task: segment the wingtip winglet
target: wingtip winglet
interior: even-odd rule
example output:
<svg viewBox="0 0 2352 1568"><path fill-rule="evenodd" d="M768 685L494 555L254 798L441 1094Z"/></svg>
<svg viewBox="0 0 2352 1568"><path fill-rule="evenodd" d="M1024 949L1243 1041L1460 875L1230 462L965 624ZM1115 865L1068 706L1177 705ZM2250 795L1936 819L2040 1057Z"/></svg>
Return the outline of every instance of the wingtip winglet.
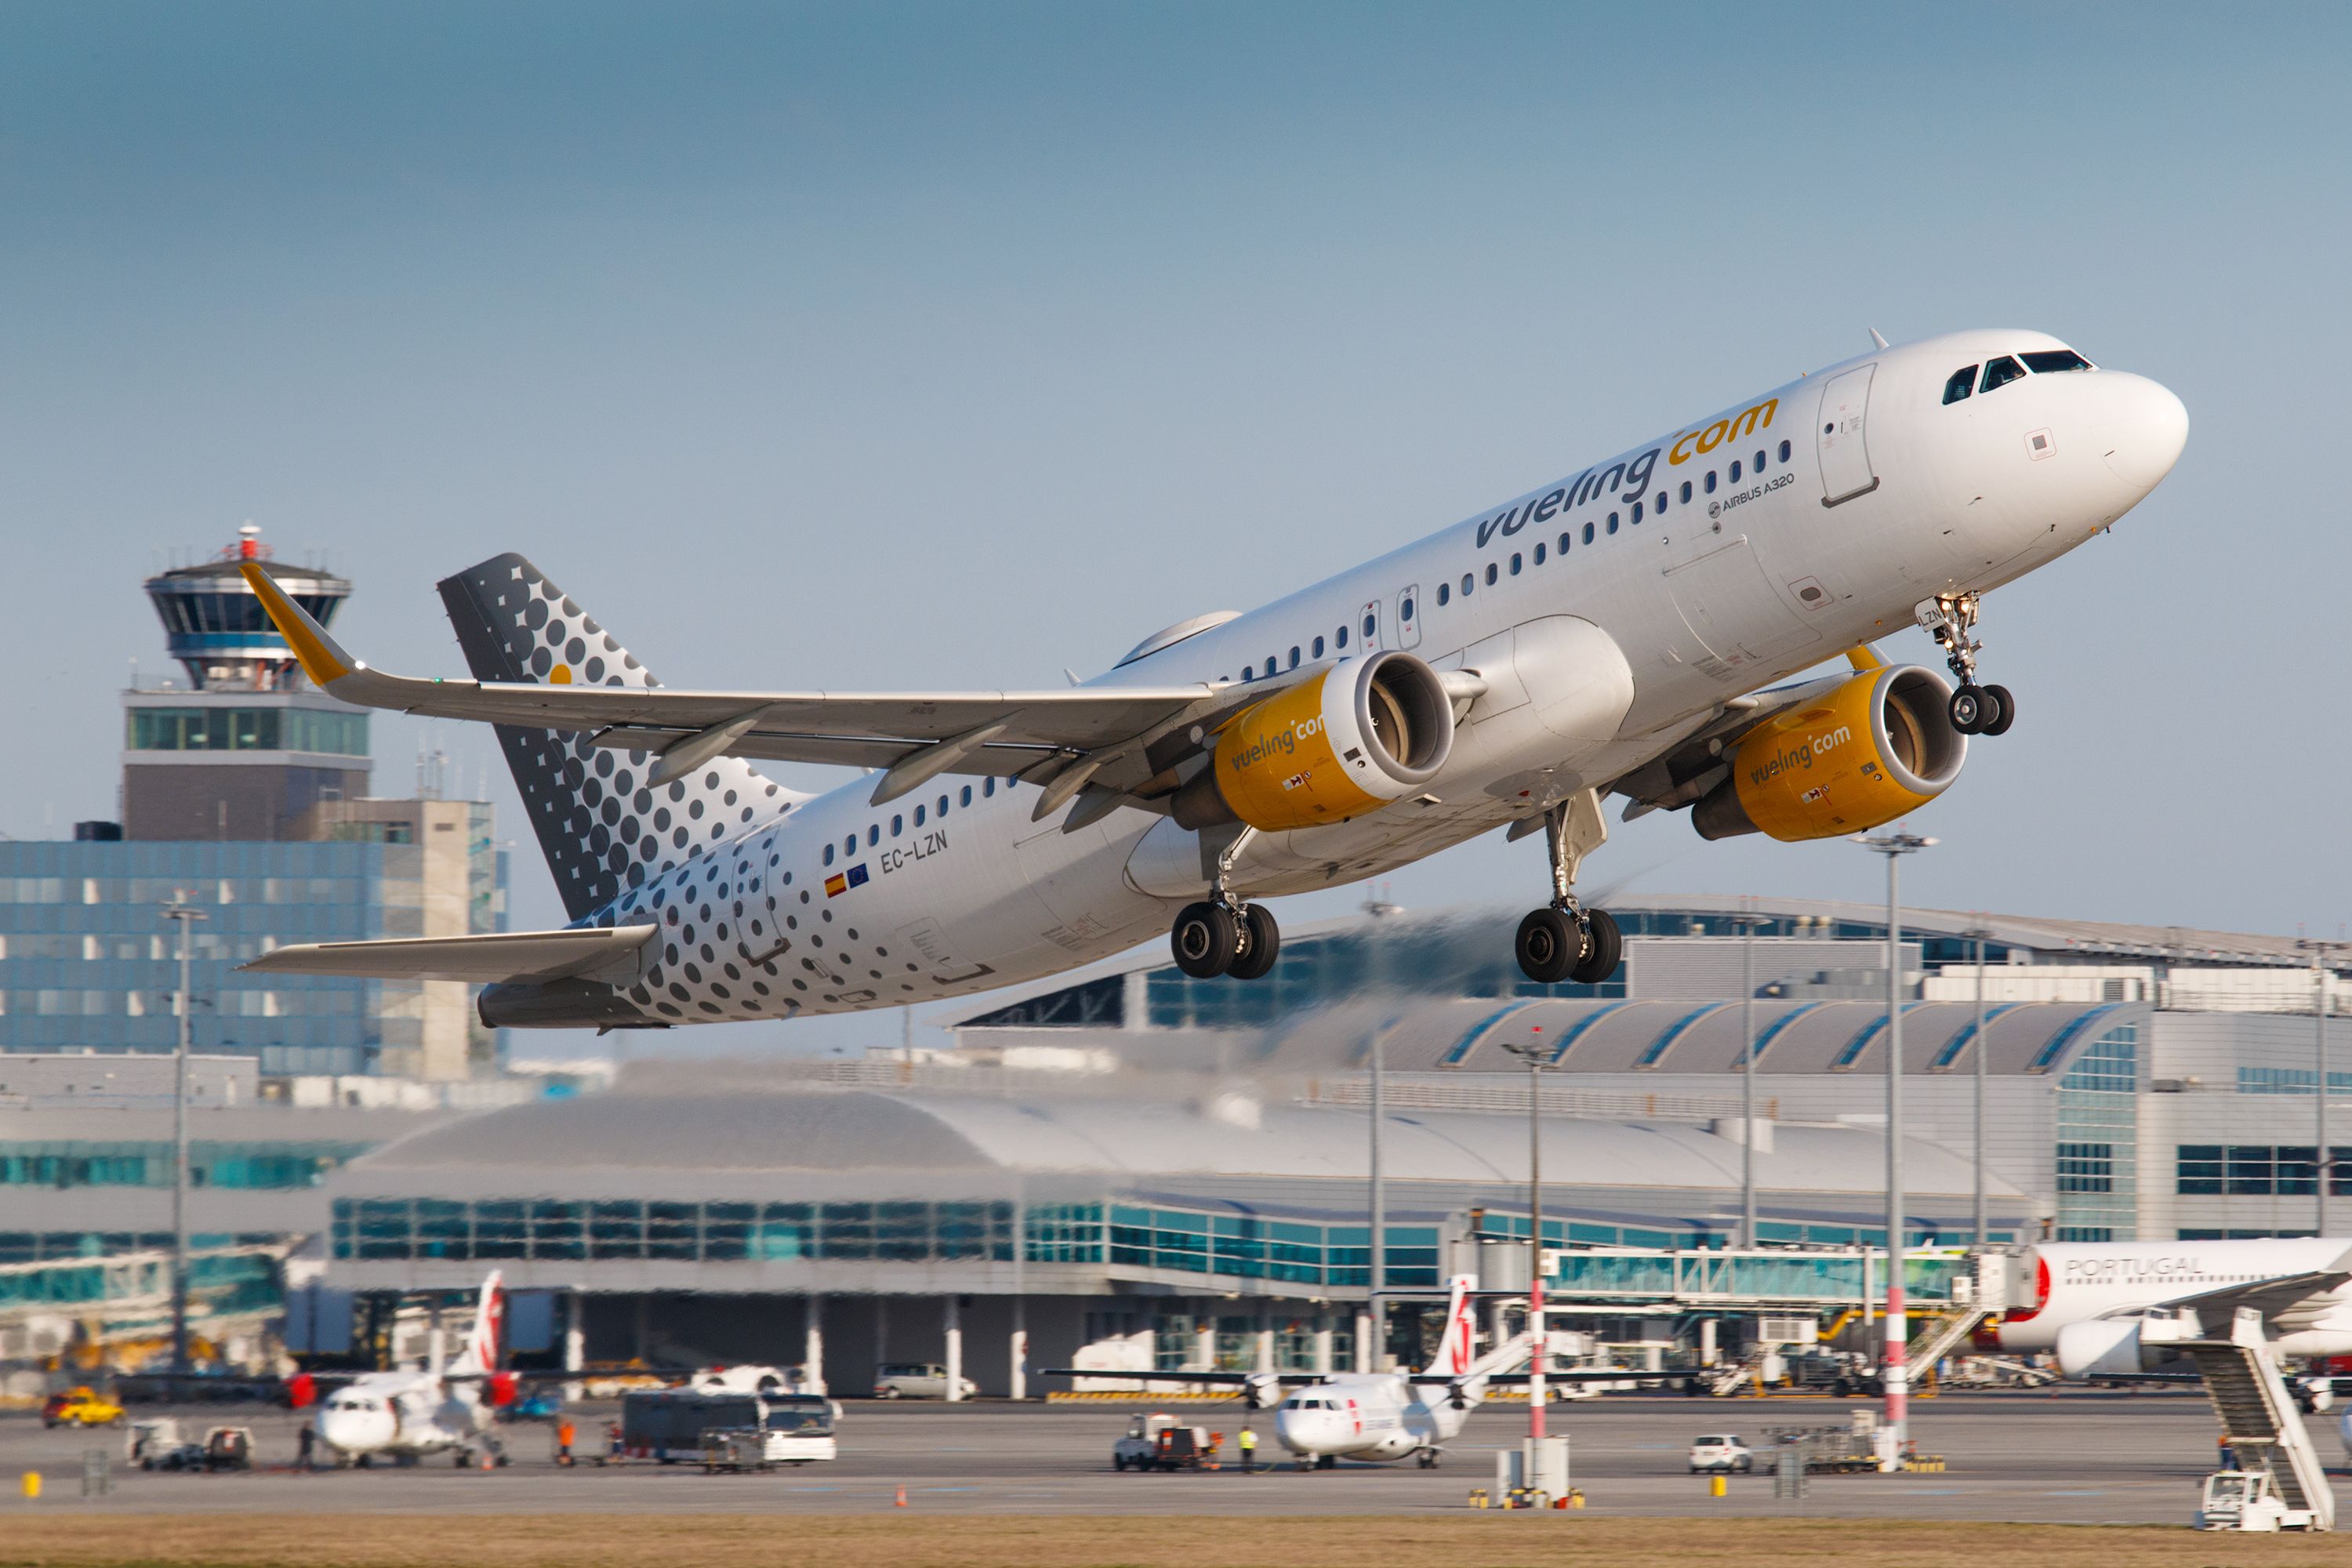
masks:
<svg viewBox="0 0 2352 1568"><path fill-rule="evenodd" d="M280 589L257 561L241 562L240 572L259 600L274 625L291 648L305 673L315 685L323 689L352 673L357 665L320 624Z"/></svg>

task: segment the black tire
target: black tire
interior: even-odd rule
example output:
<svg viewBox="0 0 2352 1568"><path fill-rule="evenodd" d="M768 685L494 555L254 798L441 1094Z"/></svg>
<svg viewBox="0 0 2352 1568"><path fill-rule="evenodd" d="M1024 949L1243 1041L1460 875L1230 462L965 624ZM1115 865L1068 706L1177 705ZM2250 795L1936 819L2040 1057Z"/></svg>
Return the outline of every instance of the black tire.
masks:
<svg viewBox="0 0 2352 1568"><path fill-rule="evenodd" d="M1227 967L1226 972L1231 977L1241 980L1261 979L1272 969L1279 953L1280 931L1275 918L1264 906L1253 903L1244 907L1241 924L1244 936L1243 950Z"/></svg>
<svg viewBox="0 0 2352 1568"><path fill-rule="evenodd" d="M2015 711L2014 699L2005 686L1995 684L1984 689L1996 706L1994 716L1985 723L1981 732L1988 736L1997 736L2006 733L2013 721Z"/></svg>
<svg viewBox="0 0 2352 1568"><path fill-rule="evenodd" d="M1612 918L1605 910L1593 910L1586 912L1591 940L1581 959L1570 971L1570 977L1580 984L1596 984L1613 976L1622 960L1623 949L1622 931Z"/></svg>
<svg viewBox="0 0 2352 1568"><path fill-rule="evenodd" d="M1540 984L1555 984L1566 978L1580 954L1581 942L1574 922L1560 910L1546 907L1530 912L1520 922L1515 942L1517 962L1529 979Z"/></svg>
<svg viewBox="0 0 2352 1568"><path fill-rule="evenodd" d="M1184 907L1171 926L1171 948L1178 968L1192 978L1211 978L1226 973L1237 953L1240 931L1232 915L1219 904L1202 900Z"/></svg>
<svg viewBox="0 0 2352 1568"><path fill-rule="evenodd" d="M1972 684L1963 684L1953 692L1948 703L1948 718L1955 731L1964 735L1981 733L1988 715L1984 689Z"/></svg>
<svg viewBox="0 0 2352 1568"><path fill-rule="evenodd" d="M1126 1458L1121 1456L1114 1455L1114 1471L1124 1471L1127 1467Z"/></svg>

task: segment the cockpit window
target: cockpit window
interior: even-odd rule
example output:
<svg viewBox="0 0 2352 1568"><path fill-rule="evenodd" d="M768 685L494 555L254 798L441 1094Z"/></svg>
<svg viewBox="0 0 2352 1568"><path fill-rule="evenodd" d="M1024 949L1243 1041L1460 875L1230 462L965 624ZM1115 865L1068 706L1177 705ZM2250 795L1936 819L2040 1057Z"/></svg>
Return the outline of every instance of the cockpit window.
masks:
<svg viewBox="0 0 2352 1568"><path fill-rule="evenodd" d="M2026 373L2014 357L2003 356L1986 363L1984 369L1979 392L1988 393L2024 376Z"/></svg>
<svg viewBox="0 0 2352 1568"><path fill-rule="evenodd" d="M1979 368L1978 364L1971 364L1954 373L1948 380L1941 401L1948 405L1965 399L1971 395Z"/></svg>
<svg viewBox="0 0 2352 1568"><path fill-rule="evenodd" d="M2083 356L2070 349L2025 353L2021 356L2031 372L2038 374L2088 370L2094 368Z"/></svg>

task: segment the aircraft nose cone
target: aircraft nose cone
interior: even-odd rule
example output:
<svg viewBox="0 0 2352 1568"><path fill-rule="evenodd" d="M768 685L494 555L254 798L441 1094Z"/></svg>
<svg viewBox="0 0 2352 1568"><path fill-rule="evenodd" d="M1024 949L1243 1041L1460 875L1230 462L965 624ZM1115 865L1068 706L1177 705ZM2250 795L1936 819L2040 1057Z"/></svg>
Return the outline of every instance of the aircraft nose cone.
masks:
<svg viewBox="0 0 2352 1568"><path fill-rule="evenodd" d="M2145 377L2105 372L2113 384L2104 389L2116 408L2104 429L2105 463L2117 477L2141 492L2150 490L2168 474L2184 449L2189 431L2189 416L2181 400L2166 386Z"/></svg>

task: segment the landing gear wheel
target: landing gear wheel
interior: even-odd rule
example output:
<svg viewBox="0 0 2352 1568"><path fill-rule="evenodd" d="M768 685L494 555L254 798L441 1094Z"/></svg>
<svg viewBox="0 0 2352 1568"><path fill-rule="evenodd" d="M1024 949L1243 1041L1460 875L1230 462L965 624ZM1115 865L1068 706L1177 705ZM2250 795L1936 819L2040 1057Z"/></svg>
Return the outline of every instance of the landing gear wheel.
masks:
<svg viewBox="0 0 2352 1568"><path fill-rule="evenodd" d="M1622 959L1623 948L1622 933L1617 922L1603 910L1586 910L1587 941L1582 957L1570 971L1570 978L1580 984L1597 984L1613 975Z"/></svg>
<svg viewBox="0 0 2352 1568"><path fill-rule="evenodd" d="M1963 735L1973 735L1981 732L1988 720L1991 716L1984 689L1972 684L1963 684L1952 693L1948 705L1948 715L1953 731Z"/></svg>
<svg viewBox="0 0 2352 1568"><path fill-rule="evenodd" d="M1439 1452L1434 1449L1422 1449L1418 1456L1419 1468L1429 1469L1437 1468L1440 1461Z"/></svg>
<svg viewBox="0 0 2352 1568"><path fill-rule="evenodd" d="M1563 911L1550 907L1531 911L1520 923L1514 946L1517 963L1529 979L1540 984L1555 984L1566 978L1580 955L1584 941L1576 922Z"/></svg>
<svg viewBox="0 0 2352 1568"><path fill-rule="evenodd" d="M1981 732L1989 736L1997 736L2007 732L2012 723L2015 713L2014 700L2009 689L2004 685L1993 684L1983 689L1994 706L1994 715L1985 722Z"/></svg>
<svg viewBox="0 0 2352 1568"><path fill-rule="evenodd" d="M1239 927L1232 913L1216 902L1201 901L1187 906L1178 914L1171 930L1171 947L1177 966L1190 977L1206 979L1226 973L1237 954L1240 941Z"/></svg>
<svg viewBox="0 0 2352 1568"><path fill-rule="evenodd" d="M1236 980L1255 980L1264 977L1274 966L1280 946L1280 932L1275 918L1263 905L1246 904L1241 913L1240 928L1242 945L1240 953L1227 965L1226 973Z"/></svg>

